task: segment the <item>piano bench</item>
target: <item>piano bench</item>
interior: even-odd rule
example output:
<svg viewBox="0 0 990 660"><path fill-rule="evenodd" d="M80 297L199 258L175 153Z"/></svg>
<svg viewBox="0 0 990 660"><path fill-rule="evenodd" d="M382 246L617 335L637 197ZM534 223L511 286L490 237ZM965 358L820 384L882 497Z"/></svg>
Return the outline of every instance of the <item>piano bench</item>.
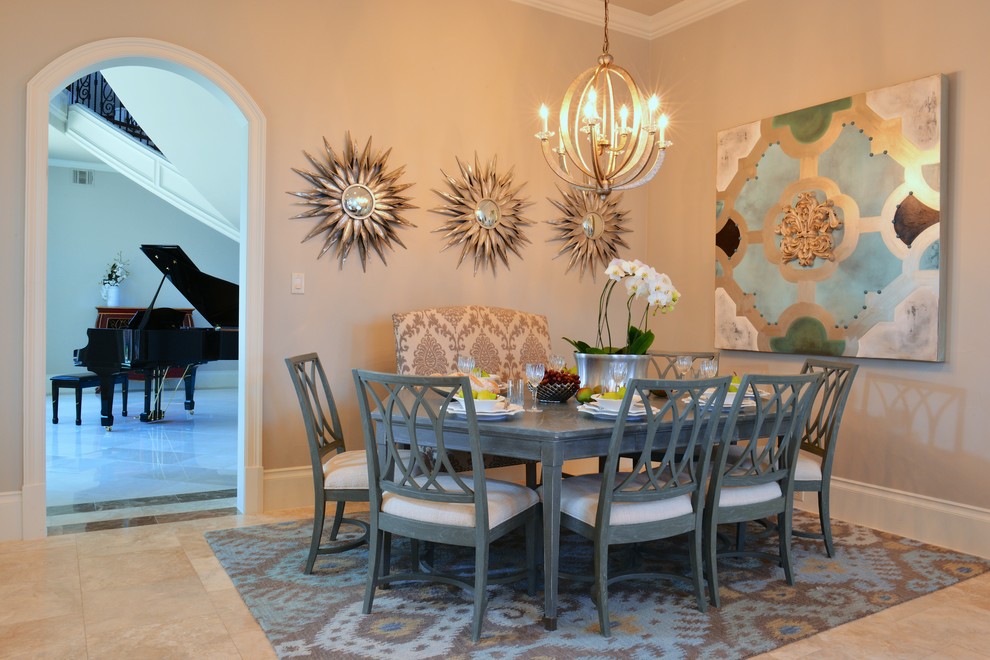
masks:
<svg viewBox="0 0 990 660"><path fill-rule="evenodd" d="M100 384L100 380L97 374L90 372L80 372L80 373L51 376L52 404L53 412L52 423L58 425L58 410L59 390L63 388L70 388L75 390L75 402L76 408L75 425L81 425L82 390L90 387L97 388ZM122 415L127 416L128 379L125 373L114 374L114 384L120 384L122 397Z"/></svg>

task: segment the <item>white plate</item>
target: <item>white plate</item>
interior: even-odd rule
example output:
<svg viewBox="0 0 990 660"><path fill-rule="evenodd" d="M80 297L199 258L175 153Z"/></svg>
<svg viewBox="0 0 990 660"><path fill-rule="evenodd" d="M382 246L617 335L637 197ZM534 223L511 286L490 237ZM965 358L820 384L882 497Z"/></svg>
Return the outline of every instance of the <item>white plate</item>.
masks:
<svg viewBox="0 0 990 660"><path fill-rule="evenodd" d="M618 411L612 411L600 408L592 403L578 405L577 410L589 414L598 419L609 420L615 420L618 416ZM634 407L630 411L627 417L629 419L636 419L645 416L645 407L640 406L638 409Z"/></svg>
<svg viewBox="0 0 990 660"><path fill-rule="evenodd" d="M738 392L727 392L723 404L723 409L731 408ZM751 393L748 392L743 395L744 399L742 405L743 408L755 406L755 401ZM699 401L702 403L706 403L708 399L708 394L703 394L699 396Z"/></svg>
<svg viewBox="0 0 990 660"><path fill-rule="evenodd" d="M476 411L476 418L480 421L497 421L511 418L522 413L525 409L521 406L516 404L507 404L504 409L487 412ZM449 412L453 417L464 418L466 414L463 408L457 404L460 402L455 401L449 408Z"/></svg>

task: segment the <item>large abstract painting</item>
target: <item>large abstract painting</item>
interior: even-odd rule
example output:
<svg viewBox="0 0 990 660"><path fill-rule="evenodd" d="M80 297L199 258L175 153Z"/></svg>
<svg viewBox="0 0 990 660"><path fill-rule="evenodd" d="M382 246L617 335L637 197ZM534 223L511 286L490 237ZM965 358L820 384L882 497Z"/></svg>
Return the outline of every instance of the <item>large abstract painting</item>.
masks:
<svg viewBox="0 0 990 660"><path fill-rule="evenodd" d="M934 76L825 103L719 132L717 150L715 340L716 348L788 353L934 361L944 360L945 314L945 254L940 250L945 224L941 191L945 189L946 77Z"/></svg>

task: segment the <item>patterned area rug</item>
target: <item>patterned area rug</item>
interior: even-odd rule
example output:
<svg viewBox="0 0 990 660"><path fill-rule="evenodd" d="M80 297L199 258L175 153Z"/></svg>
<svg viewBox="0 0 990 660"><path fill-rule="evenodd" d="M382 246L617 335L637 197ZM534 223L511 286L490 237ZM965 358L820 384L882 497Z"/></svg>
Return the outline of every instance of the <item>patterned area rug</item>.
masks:
<svg viewBox="0 0 990 660"><path fill-rule="evenodd" d="M280 657L417 659L422 658L739 658L758 654L986 572L990 562L877 531L835 521L836 557L829 560L820 541L794 539L796 586L785 584L782 569L768 562L749 559L719 560L722 606L702 614L695 607L690 585L671 581L621 583L610 588L611 639L599 635L596 611L586 584L561 580L558 631L546 633L541 626L542 593L528 597L523 584L492 586L480 643L470 642L471 600L457 588L425 583L398 583L377 592L372 615L361 615L367 560L366 546L344 553L319 557L313 575L303 575L312 521L301 521L207 532L206 538ZM613 553L614 563L675 561L665 568L687 573L685 549L669 542ZM570 572L591 571L591 544L576 536L563 536L561 565ZM460 549L440 548L435 557L439 569L470 571L474 557ZM491 566L496 567L520 561L522 540L508 537L493 548ZM399 539L393 549L393 563L408 561L407 546ZM817 519L798 513L797 527L813 531ZM775 535L755 542L775 545Z"/></svg>

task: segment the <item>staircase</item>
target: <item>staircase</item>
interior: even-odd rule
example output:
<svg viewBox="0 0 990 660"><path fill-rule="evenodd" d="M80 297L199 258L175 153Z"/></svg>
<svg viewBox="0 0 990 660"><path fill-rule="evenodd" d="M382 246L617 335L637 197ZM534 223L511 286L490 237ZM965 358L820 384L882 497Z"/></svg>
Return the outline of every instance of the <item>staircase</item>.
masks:
<svg viewBox="0 0 990 660"><path fill-rule="evenodd" d="M72 84L50 104L50 124L108 166L185 213L235 241L240 241L240 223L239 212L221 213L200 191L194 183L169 161L123 105L99 72ZM209 160L209 145L199 148L206 153L204 160Z"/></svg>

